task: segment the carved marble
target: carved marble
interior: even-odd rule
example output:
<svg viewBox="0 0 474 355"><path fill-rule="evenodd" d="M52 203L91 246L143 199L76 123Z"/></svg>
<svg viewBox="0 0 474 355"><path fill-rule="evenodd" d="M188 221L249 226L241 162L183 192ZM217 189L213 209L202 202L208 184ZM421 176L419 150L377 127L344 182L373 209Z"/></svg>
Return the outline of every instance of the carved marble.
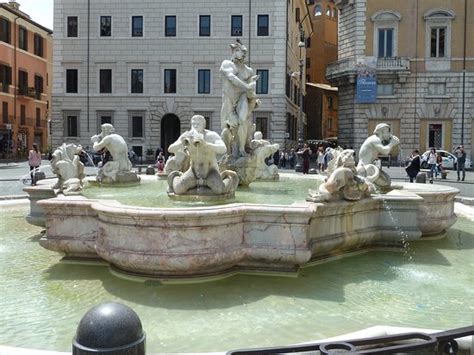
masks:
<svg viewBox="0 0 474 355"><path fill-rule="evenodd" d="M274 180L278 179L278 168L275 164L270 165L270 166L266 164L265 159L272 156L279 148L279 144L272 144L267 140L263 139L263 135L260 131L254 132L254 139L250 143L251 155L255 156L256 166L255 179L269 179Z"/></svg>
<svg viewBox="0 0 474 355"><path fill-rule="evenodd" d="M238 185L239 181L236 173L232 171L225 171L220 174L216 156L226 153L226 147L220 136L215 132L205 129L205 118L200 115L196 115L191 118L191 129L183 134L168 148L169 152L173 153L177 156L184 154L189 156L189 167L184 173L179 170L170 172L168 176L169 193L176 195L220 195L233 196Z"/></svg>
<svg viewBox="0 0 474 355"><path fill-rule="evenodd" d="M110 153L111 159L104 164L99 170L97 177L97 180L102 183L135 183L139 181L139 178L136 173L131 171L132 165L128 157L128 147L123 137L115 133L115 128L109 123L101 125L101 133L92 137L93 149L97 152L106 152Z"/></svg>
<svg viewBox="0 0 474 355"><path fill-rule="evenodd" d="M53 152L51 162L51 168L53 173L57 176L58 180L53 188L66 195L79 193L83 187L83 179L85 178L84 169L84 165L80 160L78 155L82 150L82 146L80 145L64 143Z"/></svg>

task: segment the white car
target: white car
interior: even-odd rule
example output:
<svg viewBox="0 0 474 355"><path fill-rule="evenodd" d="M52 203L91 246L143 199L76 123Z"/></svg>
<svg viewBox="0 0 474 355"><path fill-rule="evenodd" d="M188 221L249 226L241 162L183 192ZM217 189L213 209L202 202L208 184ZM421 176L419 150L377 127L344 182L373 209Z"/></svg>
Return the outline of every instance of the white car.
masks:
<svg viewBox="0 0 474 355"><path fill-rule="evenodd" d="M443 168L448 169L456 169L456 165L457 159L455 155L447 151L443 150L436 150L436 153L442 157L442 164ZM425 169L428 168L428 156L430 152L429 150L422 154L421 159L421 167ZM467 170L471 168L471 160L468 158L466 158L465 167Z"/></svg>

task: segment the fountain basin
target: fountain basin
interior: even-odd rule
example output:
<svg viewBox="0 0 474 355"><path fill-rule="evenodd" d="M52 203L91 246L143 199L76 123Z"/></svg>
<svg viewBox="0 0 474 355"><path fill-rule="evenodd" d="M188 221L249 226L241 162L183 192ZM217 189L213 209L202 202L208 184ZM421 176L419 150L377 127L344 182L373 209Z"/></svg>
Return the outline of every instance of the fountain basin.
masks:
<svg viewBox="0 0 474 355"><path fill-rule="evenodd" d="M458 190L448 187L404 184L403 189L355 202L312 203L308 202L295 203L289 206L281 205L237 203L216 206L189 208L151 208L125 205L113 200L91 199L81 196L61 196L36 202L46 215L46 233L40 241L41 245L47 249L65 253L67 258L93 259L97 257L108 262L119 272L164 280L197 278L251 271L274 273L288 272L294 274L302 267L351 253L380 248L401 248L407 242L444 231L456 221L454 210L454 198Z"/></svg>

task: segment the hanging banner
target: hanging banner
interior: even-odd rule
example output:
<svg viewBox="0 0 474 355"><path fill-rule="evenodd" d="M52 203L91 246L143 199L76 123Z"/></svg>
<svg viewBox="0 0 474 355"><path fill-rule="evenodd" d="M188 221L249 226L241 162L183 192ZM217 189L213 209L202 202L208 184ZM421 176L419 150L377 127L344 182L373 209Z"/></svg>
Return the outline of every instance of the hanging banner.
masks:
<svg viewBox="0 0 474 355"><path fill-rule="evenodd" d="M363 58L359 58L356 65L357 71L356 96L356 103L375 103L377 95L377 81L376 77L377 67L377 57L365 57Z"/></svg>

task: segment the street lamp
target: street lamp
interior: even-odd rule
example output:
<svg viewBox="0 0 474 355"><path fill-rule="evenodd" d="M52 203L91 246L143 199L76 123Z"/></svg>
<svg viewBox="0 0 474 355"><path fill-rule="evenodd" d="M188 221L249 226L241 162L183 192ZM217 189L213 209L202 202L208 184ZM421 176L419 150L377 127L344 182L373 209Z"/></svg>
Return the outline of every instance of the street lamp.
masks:
<svg viewBox="0 0 474 355"><path fill-rule="evenodd" d="M299 99L299 107L298 130L298 149L302 148L304 144L304 133L303 110L303 92L304 78L303 76L304 72L305 58L302 57L302 48L306 48L304 30L300 24L300 40L298 44L299 50L299 72L295 72L291 75L294 76L299 75L300 86ZM303 171L303 160L301 155L297 153L297 163L295 169L298 172Z"/></svg>

